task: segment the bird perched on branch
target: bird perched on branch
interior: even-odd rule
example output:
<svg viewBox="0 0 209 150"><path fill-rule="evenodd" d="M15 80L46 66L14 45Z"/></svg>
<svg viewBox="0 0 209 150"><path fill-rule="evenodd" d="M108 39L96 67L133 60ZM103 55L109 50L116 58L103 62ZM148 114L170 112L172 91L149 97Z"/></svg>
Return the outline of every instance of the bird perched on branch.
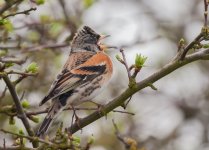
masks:
<svg viewBox="0 0 209 150"><path fill-rule="evenodd" d="M102 88L107 84L111 77L113 71L111 59L104 53L104 50L111 48L101 43L101 40L107 37L103 35L98 34L88 26L83 26L74 37L71 44L71 51L67 60L61 72L53 83L47 95L43 99L40 103L40 106L47 102L47 101L51 100L51 104L52 103L47 115L41 125L36 134L38 136L42 136L46 133L52 122L55 117L65 108L70 106L73 107L82 103L86 101L90 101L101 92Z"/></svg>

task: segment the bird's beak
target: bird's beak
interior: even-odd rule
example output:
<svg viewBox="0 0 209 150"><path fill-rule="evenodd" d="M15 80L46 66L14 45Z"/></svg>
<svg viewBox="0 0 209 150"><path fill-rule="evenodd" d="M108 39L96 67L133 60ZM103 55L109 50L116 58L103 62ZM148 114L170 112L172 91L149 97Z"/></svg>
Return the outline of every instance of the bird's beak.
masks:
<svg viewBox="0 0 209 150"><path fill-rule="evenodd" d="M104 39L111 36L109 35L105 35L101 34L100 37L99 41L100 40Z"/></svg>
<svg viewBox="0 0 209 150"><path fill-rule="evenodd" d="M102 51L106 51L108 49L115 49L118 47L114 46L110 46L102 43L100 41L108 37L110 37L110 35L100 35L99 41L98 44L100 48Z"/></svg>

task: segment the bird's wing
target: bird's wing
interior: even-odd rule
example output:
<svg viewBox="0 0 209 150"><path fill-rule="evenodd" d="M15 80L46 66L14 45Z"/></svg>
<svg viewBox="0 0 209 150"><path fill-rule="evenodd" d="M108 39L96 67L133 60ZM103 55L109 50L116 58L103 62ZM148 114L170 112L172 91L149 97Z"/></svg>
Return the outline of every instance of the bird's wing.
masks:
<svg viewBox="0 0 209 150"><path fill-rule="evenodd" d="M63 94L79 86L91 81L92 80L103 73L106 69L106 65L102 62L95 64L94 62L99 60L96 60L97 56L96 58L97 53L83 63L72 69L71 70L67 69L70 66L66 65L65 69L63 69L62 73L58 75L57 80L53 83L52 87L49 92L47 96L41 101L40 105L44 104L47 101Z"/></svg>

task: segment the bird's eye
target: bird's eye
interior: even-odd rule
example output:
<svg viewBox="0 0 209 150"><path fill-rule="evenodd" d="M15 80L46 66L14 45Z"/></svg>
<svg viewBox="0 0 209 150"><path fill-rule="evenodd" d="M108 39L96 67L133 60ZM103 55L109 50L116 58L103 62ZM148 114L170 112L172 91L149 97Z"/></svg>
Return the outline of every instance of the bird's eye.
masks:
<svg viewBox="0 0 209 150"><path fill-rule="evenodd" d="M88 51L91 51L91 47L89 46L85 46L84 49Z"/></svg>

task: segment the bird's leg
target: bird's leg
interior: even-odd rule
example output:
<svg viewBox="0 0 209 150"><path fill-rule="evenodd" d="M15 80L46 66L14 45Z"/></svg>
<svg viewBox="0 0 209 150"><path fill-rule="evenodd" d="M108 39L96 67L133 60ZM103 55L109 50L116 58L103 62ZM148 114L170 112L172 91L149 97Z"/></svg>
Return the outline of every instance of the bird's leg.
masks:
<svg viewBox="0 0 209 150"><path fill-rule="evenodd" d="M93 101L88 101L90 102L97 106L98 110L97 111L99 112L100 116L104 116L102 115L106 116L105 110L104 112L102 109L103 107L104 109L104 105L97 103Z"/></svg>
<svg viewBox="0 0 209 150"><path fill-rule="evenodd" d="M74 106L71 106L73 111L73 113L71 125L72 126L74 118L75 116L75 122L80 129L81 129L80 123L80 119L76 113L76 108L75 110Z"/></svg>

